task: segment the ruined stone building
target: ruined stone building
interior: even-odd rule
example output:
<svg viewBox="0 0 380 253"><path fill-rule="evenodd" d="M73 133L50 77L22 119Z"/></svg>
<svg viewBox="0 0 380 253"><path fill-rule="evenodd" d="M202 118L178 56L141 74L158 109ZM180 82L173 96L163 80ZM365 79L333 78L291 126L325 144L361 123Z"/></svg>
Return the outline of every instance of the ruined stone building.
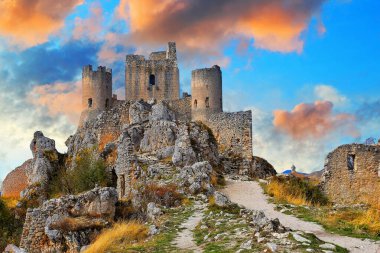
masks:
<svg viewBox="0 0 380 253"><path fill-rule="evenodd" d="M196 69L191 72L191 95L185 93L180 97L179 71L177 61L176 43L169 41L167 51L154 52L150 54L148 59L141 55L127 55L125 62L125 87L126 101L117 100L116 95L112 96L112 70L100 66L97 71L93 71L91 66L84 67L82 79L83 87L83 111L80 122L80 127L87 122L95 118L102 112L113 109L118 110L140 110L144 108L134 108L133 103L139 101L145 101L137 106L150 108L153 104L162 103L173 112L175 121L186 122L196 121L201 122L210 129L218 144L219 153L225 157L241 159L237 161L226 161L225 165L233 170L246 170L253 164L252 151L252 111L238 112L223 112L222 73L220 67L216 65L210 68ZM118 187L124 185L129 175L123 175L124 169L118 169ZM133 124L133 120L129 122L126 124Z"/></svg>
<svg viewBox="0 0 380 253"><path fill-rule="evenodd" d="M324 172L322 176L322 187L332 201L337 203L344 204L364 203L373 204L379 204L380 182L380 145L350 144L352 145L342 145L327 155L325 163Z"/></svg>

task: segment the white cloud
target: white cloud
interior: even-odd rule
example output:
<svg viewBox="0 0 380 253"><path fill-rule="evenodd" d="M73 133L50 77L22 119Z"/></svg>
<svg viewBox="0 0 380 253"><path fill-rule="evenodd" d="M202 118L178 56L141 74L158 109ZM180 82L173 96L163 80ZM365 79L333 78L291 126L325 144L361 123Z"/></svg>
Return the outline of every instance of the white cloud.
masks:
<svg viewBox="0 0 380 253"><path fill-rule="evenodd" d="M339 91L332 86L323 84L314 87L314 94L317 100L321 100L328 101L332 102L334 105L339 106L345 105L348 101L348 98L343 95L339 93Z"/></svg>
<svg viewBox="0 0 380 253"><path fill-rule="evenodd" d="M50 117L46 108L42 107L36 107L28 103L26 98L21 96L0 86L0 119L1 123L0 140L1 138L0 153L5 154L0 157L0 179L4 179L7 174L16 167L20 165L26 160L33 156L29 148L30 143L33 137L33 133L38 130L42 131L44 135L55 140L58 151L64 152L66 148L64 143L68 136L74 133L75 129L74 125L70 123L67 117L63 115L58 115L54 117Z"/></svg>

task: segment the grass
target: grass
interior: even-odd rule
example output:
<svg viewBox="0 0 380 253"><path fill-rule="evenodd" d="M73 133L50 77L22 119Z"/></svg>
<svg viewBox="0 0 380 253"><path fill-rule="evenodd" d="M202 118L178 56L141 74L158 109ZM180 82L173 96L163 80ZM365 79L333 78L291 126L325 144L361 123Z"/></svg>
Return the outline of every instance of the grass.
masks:
<svg viewBox="0 0 380 253"><path fill-rule="evenodd" d="M54 229L58 229L61 230L68 232L73 231L80 231L86 229L101 229L105 226L104 221L97 219L93 217L80 217L74 218L70 217L66 217L53 226Z"/></svg>
<svg viewBox="0 0 380 253"><path fill-rule="evenodd" d="M131 221L127 223L117 223L112 227L103 231L97 238L95 242L87 249L86 249L84 253L98 253L111 252L115 245L132 245L133 243L137 243L142 241L148 237L148 229L146 226L134 221Z"/></svg>
<svg viewBox="0 0 380 253"><path fill-rule="evenodd" d="M266 193L274 198L274 202L282 209L285 214L290 214L307 221L316 222L322 225L328 231L342 235L360 238L367 238L380 240L380 210L374 207L358 208L334 208L325 196L319 190L315 181L308 181L304 179L294 178L275 178L270 181L268 185L262 185Z"/></svg>
<svg viewBox="0 0 380 253"><path fill-rule="evenodd" d="M193 203L191 203L186 206L183 206L178 208L166 209L165 214L161 219L161 223L160 227L161 231L160 233L154 236L149 240L133 245L129 245L125 247L118 247L109 252L154 252L159 253L174 252L178 252L178 249L173 245L173 241L176 237L179 230L180 225L191 216L194 212L192 208Z"/></svg>
<svg viewBox="0 0 380 253"><path fill-rule="evenodd" d="M313 181L306 180L294 177L273 177L270 181L268 185L264 185L264 189L266 193L273 197L278 201L284 203L288 203L296 205L319 206L323 206L328 204L328 200L326 196L322 193L317 184L317 182Z"/></svg>

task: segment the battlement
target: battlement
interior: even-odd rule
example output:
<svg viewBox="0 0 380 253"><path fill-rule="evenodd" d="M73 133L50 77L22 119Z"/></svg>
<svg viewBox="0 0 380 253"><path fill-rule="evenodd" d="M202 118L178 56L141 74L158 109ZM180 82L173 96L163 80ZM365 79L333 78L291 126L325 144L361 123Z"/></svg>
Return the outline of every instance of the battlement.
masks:
<svg viewBox="0 0 380 253"><path fill-rule="evenodd" d="M105 73L113 75L112 74L112 69L110 68L108 68L104 66L98 66L97 70L95 71L93 71L93 69L92 65L87 65L83 67L83 71L82 73L83 75L93 73Z"/></svg>

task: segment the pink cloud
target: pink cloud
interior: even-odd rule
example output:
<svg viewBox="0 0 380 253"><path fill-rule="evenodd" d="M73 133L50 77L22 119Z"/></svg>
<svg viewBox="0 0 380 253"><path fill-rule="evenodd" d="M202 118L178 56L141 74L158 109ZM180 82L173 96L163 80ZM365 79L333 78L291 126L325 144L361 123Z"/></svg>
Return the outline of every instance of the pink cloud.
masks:
<svg viewBox="0 0 380 253"><path fill-rule="evenodd" d="M354 137L358 137L359 133L354 124L356 119L354 115L343 113L337 114L333 113L333 103L326 101L317 101L312 104L302 103L295 106L292 111L276 110L274 112L274 118L273 123L276 129L286 133L296 139L301 139L309 137L320 138L324 137L333 132L338 130L343 131L347 134Z"/></svg>

